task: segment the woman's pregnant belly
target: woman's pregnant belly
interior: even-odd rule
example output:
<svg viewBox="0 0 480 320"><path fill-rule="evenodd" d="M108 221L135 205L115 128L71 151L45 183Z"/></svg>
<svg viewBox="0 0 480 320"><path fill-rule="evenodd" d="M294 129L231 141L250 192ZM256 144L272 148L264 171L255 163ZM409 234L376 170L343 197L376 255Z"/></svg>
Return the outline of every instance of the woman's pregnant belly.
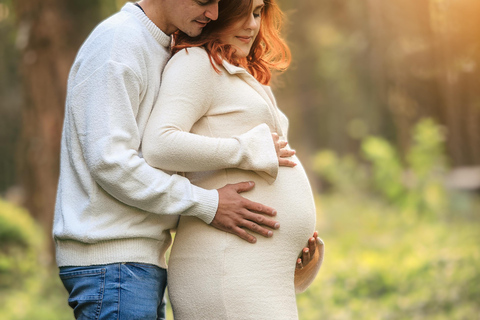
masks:
<svg viewBox="0 0 480 320"><path fill-rule="evenodd" d="M315 207L311 188L304 170L297 158L293 159L299 164L295 168L280 167L277 178L273 184L269 184L254 172L235 169L228 169L211 172L193 173L186 175L194 184L207 189L217 189L227 184L245 181L255 181L254 190L240 194L253 201L272 207L278 212L274 219L280 223L280 229L274 230L272 238L265 238L257 234L257 243L251 244L232 234L220 231L193 217L181 217L169 261L169 289L173 306L176 299L207 299L218 303L217 310L223 306L225 319L234 319L231 314L243 314L242 309L260 304L255 318L266 316L263 312L268 312L268 317L278 319L294 319L296 314L294 290L294 274L296 259L315 229ZM210 308L211 304L200 301L195 307L196 311L201 313L203 308ZM189 290L195 293L191 296Z"/></svg>

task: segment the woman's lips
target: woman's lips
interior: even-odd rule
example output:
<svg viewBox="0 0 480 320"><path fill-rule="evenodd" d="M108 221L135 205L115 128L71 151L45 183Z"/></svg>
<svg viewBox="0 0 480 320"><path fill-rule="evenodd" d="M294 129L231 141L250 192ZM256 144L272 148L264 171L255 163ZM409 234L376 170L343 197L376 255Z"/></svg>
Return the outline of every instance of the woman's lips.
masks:
<svg viewBox="0 0 480 320"><path fill-rule="evenodd" d="M249 43L251 41L252 37L250 36L236 36L236 38L245 43Z"/></svg>

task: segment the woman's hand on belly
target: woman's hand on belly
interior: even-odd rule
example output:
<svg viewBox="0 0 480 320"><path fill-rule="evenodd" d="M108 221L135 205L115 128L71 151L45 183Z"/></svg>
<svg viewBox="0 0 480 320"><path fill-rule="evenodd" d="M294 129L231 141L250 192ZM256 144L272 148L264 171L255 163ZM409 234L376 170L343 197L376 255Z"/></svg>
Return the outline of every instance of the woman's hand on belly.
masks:
<svg viewBox="0 0 480 320"><path fill-rule="evenodd" d="M284 140L280 140L279 135L276 133L272 133L272 137L275 147L276 152L278 157L279 166L291 167L295 167L297 164L293 161L285 158L289 158L295 155L295 151L287 148L288 142Z"/></svg>
<svg viewBox="0 0 480 320"><path fill-rule="evenodd" d="M268 218L263 215L264 214L272 217L276 215L276 210L270 207L249 200L239 195L239 193L249 191L255 186L254 182L242 182L240 183L227 185L217 190L219 194L219 203L217 212L211 224L215 228L234 234L243 239L251 243L256 243L256 238L244 230L244 228L266 237L274 236L272 230L265 228L264 226L277 230L280 226L278 222Z"/></svg>

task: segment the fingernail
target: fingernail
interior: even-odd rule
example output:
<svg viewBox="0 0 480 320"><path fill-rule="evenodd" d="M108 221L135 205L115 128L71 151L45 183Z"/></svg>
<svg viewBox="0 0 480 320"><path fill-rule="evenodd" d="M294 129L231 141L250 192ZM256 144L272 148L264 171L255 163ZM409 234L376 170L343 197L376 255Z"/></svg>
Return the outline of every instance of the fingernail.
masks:
<svg viewBox="0 0 480 320"><path fill-rule="evenodd" d="M277 213L276 209L275 211L274 209L272 212L272 215L276 215Z"/></svg>
<svg viewBox="0 0 480 320"><path fill-rule="evenodd" d="M307 249L304 250L305 253L308 253L309 251L308 247Z"/></svg>
<svg viewBox="0 0 480 320"><path fill-rule="evenodd" d="M254 184L251 180L249 183L250 186L253 186Z"/></svg>
<svg viewBox="0 0 480 320"><path fill-rule="evenodd" d="M280 225L277 221L277 223L275 223L274 228L277 229L281 226Z"/></svg>
<svg viewBox="0 0 480 320"><path fill-rule="evenodd" d="M273 232L272 231L268 231L268 237L272 237L273 236Z"/></svg>

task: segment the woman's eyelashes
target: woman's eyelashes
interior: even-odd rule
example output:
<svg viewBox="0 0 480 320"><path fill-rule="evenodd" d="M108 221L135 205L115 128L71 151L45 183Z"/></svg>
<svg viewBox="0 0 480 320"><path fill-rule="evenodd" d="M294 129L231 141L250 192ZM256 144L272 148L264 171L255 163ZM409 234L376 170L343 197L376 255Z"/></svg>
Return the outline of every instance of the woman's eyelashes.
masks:
<svg viewBox="0 0 480 320"><path fill-rule="evenodd" d="M253 14L254 18L258 18L261 17L262 13L262 10L261 9L255 12L253 12Z"/></svg>

